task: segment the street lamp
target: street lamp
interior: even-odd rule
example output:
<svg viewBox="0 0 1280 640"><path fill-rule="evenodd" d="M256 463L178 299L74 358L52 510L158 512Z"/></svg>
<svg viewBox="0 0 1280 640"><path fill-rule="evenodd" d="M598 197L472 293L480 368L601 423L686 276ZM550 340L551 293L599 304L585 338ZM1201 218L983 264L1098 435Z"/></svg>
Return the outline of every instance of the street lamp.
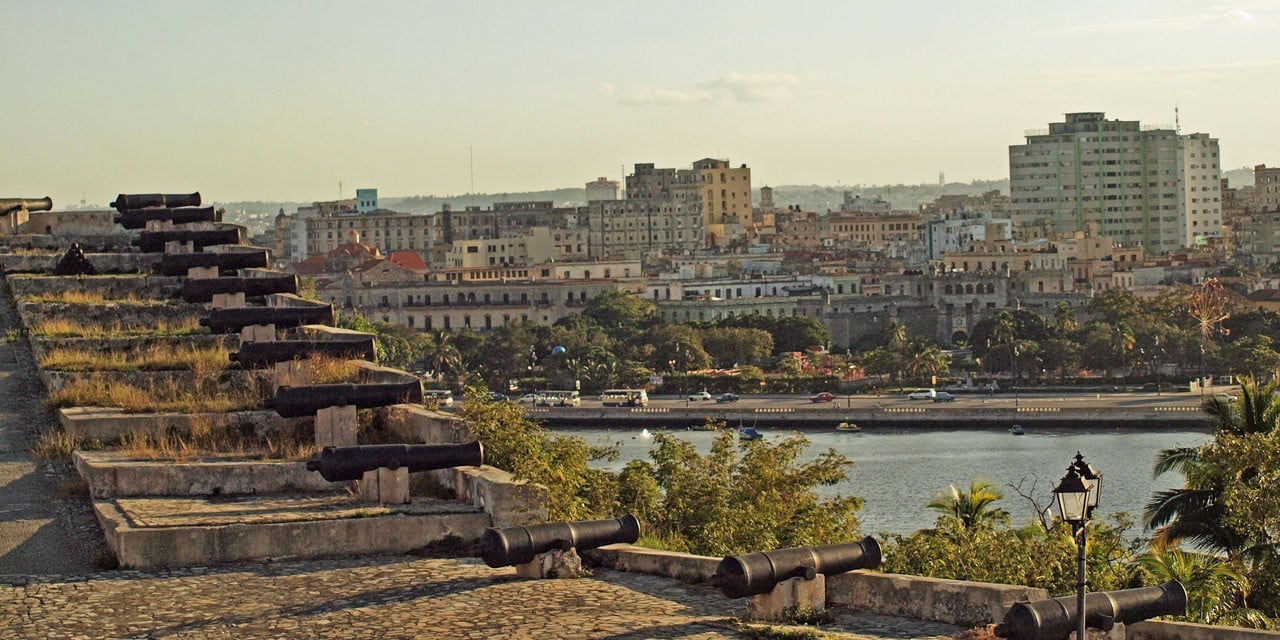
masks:
<svg viewBox="0 0 1280 640"><path fill-rule="evenodd" d="M1086 585L1086 537L1087 525L1093 511L1097 506L1101 488L1102 475L1096 468L1084 461L1083 456L1078 452L1058 486L1053 491L1061 519L1072 526L1074 538L1078 548L1077 561L1077 615L1078 621L1077 638L1085 639L1086 625L1085 605Z"/></svg>

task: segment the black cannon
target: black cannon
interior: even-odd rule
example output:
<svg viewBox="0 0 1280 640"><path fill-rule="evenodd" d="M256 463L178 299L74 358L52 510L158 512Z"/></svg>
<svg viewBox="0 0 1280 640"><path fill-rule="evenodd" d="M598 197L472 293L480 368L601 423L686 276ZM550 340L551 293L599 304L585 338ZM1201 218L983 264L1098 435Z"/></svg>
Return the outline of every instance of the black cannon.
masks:
<svg viewBox="0 0 1280 640"><path fill-rule="evenodd" d="M268 252L264 250L250 251L236 251L206 253L163 254L159 266L160 274L167 276L186 276L190 268L216 267L221 272L229 272L240 269L265 268L269 266Z"/></svg>
<svg viewBox="0 0 1280 640"><path fill-rule="evenodd" d="M364 473L380 468L397 469L405 466L410 473L463 466L481 466L483 462L483 447L480 441L461 444L392 444L336 447L325 447L318 458L307 462L307 470L319 472L326 481L333 482L347 481L360 479Z"/></svg>
<svg viewBox="0 0 1280 640"><path fill-rule="evenodd" d="M879 567L881 560L880 546L873 537L868 536L857 542L811 547L797 547L725 557L709 581L710 585L718 587L728 598L740 598L769 592L780 582L797 577L812 579L818 574L833 575L857 569L871 569Z"/></svg>
<svg viewBox="0 0 1280 640"><path fill-rule="evenodd" d="M1187 594L1182 584L1174 579L1157 586L1086 594L1085 606L1086 626L1109 631L1114 623L1132 623L1163 615L1180 615L1186 612ZM995 636L1019 640L1065 640L1078 626L1076 595L1053 599L1015 603L994 630Z"/></svg>
<svg viewBox="0 0 1280 640"><path fill-rule="evenodd" d="M179 296L187 303L210 302L215 294L244 293L246 297L260 297L270 294L288 293L297 294L299 286L297 275L289 274L258 277L226 277L185 280L179 288Z"/></svg>
<svg viewBox="0 0 1280 640"><path fill-rule="evenodd" d="M273 406L278 415L288 418L314 415L319 410L332 407L351 405L364 409L407 403L422 404L423 394L420 381L412 380L403 383L335 384L300 386L281 386L276 391Z"/></svg>
<svg viewBox="0 0 1280 640"><path fill-rule="evenodd" d="M337 358L367 360L371 362L376 361L376 354L373 336L368 336L355 339L327 340L256 341L242 343L238 351L229 355L230 360L238 363L245 368L262 368L276 363L322 355Z"/></svg>
<svg viewBox="0 0 1280 640"><path fill-rule="evenodd" d="M201 197L199 192L188 194L119 194L115 200L109 205L121 212L134 209L166 207L170 208L185 207L198 207L201 203Z"/></svg>
<svg viewBox="0 0 1280 640"><path fill-rule="evenodd" d="M143 253L158 253L164 251L166 243L172 241L192 243L194 252L200 252L206 247L216 245L236 245L243 244L243 228L233 225L225 225L221 228L209 230L176 229L159 231L143 231L133 242Z"/></svg>
<svg viewBox="0 0 1280 640"><path fill-rule="evenodd" d="M634 543L640 538L639 523L635 516L629 513L619 518L604 520L568 522L486 529L477 548L476 552L488 566L496 568L532 562L536 555L556 549L590 549L617 543Z"/></svg>
<svg viewBox="0 0 1280 640"><path fill-rule="evenodd" d="M222 222L222 211L211 207L196 207L131 209L125 210L115 216L114 221L126 229L142 229L151 221L168 221L174 224L181 224L201 222Z"/></svg>
<svg viewBox="0 0 1280 640"><path fill-rule="evenodd" d="M46 197L39 199L7 198L0 198L0 214L6 213L17 210L25 210L29 212L38 211L47 211L52 210L52 201L50 197Z"/></svg>
<svg viewBox="0 0 1280 640"><path fill-rule="evenodd" d="M334 321L333 305L323 305L288 307L252 307L217 309L211 310L209 316L200 320L200 324L207 327L215 334L238 332L246 326L274 324L278 329L291 328L309 324L333 325Z"/></svg>

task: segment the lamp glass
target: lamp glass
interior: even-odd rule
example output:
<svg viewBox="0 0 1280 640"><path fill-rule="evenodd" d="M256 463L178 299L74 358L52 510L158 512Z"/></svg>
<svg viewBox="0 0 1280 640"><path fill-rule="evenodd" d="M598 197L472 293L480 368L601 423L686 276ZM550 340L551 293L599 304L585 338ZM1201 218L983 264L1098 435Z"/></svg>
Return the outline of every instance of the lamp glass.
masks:
<svg viewBox="0 0 1280 640"><path fill-rule="evenodd" d="M1090 488L1073 469L1068 469L1068 472L1053 491L1057 500L1060 518L1068 522L1082 522L1086 520L1089 503Z"/></svg>

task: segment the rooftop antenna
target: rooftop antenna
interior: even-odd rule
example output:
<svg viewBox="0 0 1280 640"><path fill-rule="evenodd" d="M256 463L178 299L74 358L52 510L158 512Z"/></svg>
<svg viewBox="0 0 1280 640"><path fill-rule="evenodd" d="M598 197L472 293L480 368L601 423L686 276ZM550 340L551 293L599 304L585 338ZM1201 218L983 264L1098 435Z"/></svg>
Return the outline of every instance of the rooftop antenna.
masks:
<svg viewBox="0 0 1280 640"><path fill-rule="evenodd" d="M338 199L342 199L343 187L342 180L340 179L338 182Z"/></svg>
<svg viewBox="0 0 1280 640"><path fill-rule="evenodd" d="M475 203L474 173L474 157L473 146L469 146L470 181L471 203L474 207Z"/></svg>

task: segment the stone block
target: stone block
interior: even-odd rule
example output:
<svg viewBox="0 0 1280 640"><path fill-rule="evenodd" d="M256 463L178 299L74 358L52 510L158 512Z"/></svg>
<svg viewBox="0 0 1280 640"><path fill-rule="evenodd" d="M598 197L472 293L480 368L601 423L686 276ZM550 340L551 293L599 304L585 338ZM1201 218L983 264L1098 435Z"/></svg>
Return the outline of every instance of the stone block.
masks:
<svg viewBox="0 0 1280 640"><path fill-rule="evenodd" d="M357 442L358 421L357 416L357 408L354 404L338 407L331 407L319 410L316 414L315 424L316 446L322 449L327 446L355 446Z"/></svg>
<svg viewBox="0 0 1280 640"><path fill-rule="evenodd" d="M532 561L514 566L518 577L533 579L554 579L586 577L590 573L583 568L581 560L574 548L566 551L557 549L544 553L536 555Z"/></svg>
<svg viewBox="0 0 1280 640"><path fill-rule="evenodd" d="M185 254L194 253L194 243L190 241L179 241L173 240L165 243L164 253L169 254Z"/></svg>
<svg viewBox="0 0 1280 640"><path fill-rule="evenodd" d="M275 387L286 386L303 386L311 384L313 369L311 359L292 360L275 364Z"/></svg>
<svg viewBox="0 0 1280 640"><path fill-rule="evenodd" d="M276 340L277 332L275 324L266 324L264 325L247 325L240 330L240 342L267 342Z"/></svg>
<svg viewBox="0 0 1280 640"><path fill-rule="evenodd" d="M212 294L211 307L216 309L227 308L242 308L246 306L245 301L245 296L243 292L234 293Z"/></svg>
<svg viewBox="0 0 1280 640"><path fill-rule="evenodd" d="M188 279L210 279L219 277L219 269L216 267L192 267L188 269L187 276Z"/></svg>
<svg viewBox="0 0 1280 640"><path fill-rule="evenodd" d="M780 620L786 615L804 611L823 611L826 607L825 575L819 574L812 580L801 578L793 578L780 582L769 592L749 597L749 607L752 618L762 620Z"/></svg>
<svg viewBox="0 0 1280 640"><path fill-rule="evenodd" d="M366 502L382 504L409 504L409 475L407 466L395 469L379 468L365 473L360 482L360 488L362 499Z"/></svg>

